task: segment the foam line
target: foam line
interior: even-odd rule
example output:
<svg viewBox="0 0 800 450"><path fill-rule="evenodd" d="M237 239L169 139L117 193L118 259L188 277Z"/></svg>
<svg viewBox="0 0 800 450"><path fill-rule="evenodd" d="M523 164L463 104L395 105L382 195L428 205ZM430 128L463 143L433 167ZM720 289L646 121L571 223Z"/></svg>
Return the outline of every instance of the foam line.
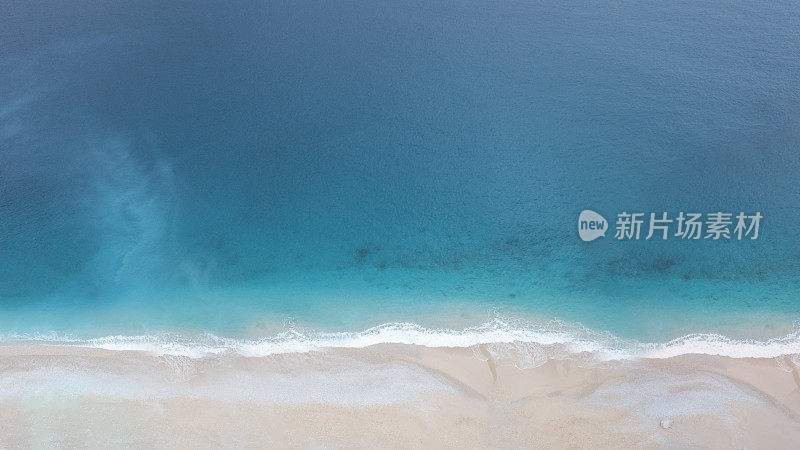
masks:
<svg viewBox="0 0 800 450"><path fill-rule="evenodd" d="M800 329L786 336L761 341L732 339L718 334L693 334L662 343L646 343L618 338L610 333L591 330L581 326L554 320L539 324L496 318L480 325L459 330L447 329L429 329L413 323L388 323L359 332L330 332L310 331L292 328L273 336L260 339L236 339L207 334L194 336L171 334L128 336L123 335L89 339L50 335L14 335L3 337L3 342L38 342L55 345L66 345L122 351L142 351L195 358L217 355L236 355L255 357L294 353L304 353L332 348L361 348L379 344L403 344L433 347L472 347L484 344L509 344L518 349L520 345L528 345L550 357L562 357L569 354L589 353L596 359L605 361L644 358L666 358L689 354L702 354L744 358L750 357L769 358L800 353Z"/></svg>

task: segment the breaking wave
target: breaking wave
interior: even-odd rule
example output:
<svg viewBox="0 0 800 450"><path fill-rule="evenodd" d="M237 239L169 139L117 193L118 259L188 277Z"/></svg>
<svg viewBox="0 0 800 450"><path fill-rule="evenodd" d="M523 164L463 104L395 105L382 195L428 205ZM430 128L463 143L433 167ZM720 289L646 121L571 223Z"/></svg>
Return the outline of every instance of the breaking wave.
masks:
<svg viewBox="0 0 800 450"><path fill-rule="evenodd" d="M122 351L142 351L165 355L172 355L199 358L217 355L235 355L251 357L313 352L333 348L361 348L379 344L401 344L431 347L449 347L476 348L480 346L494 354L500 353L517 355L517 365L524 367L535 366L549 358L560 358L578 354L589 355L595 360L606 361L642 358L667 358L689 354L703 354L742 358L750 357L765 358L800 354L800 328L785 336L766 340L734 339L717 334L692 334L662 343L650 343L620 338L608 332L592 330L582 326L556 320L536 324L519 320L495 318L480 325L457 330L428 328L412 323L388 323L358 332L326 332L306 330L292 326L274 336L257 339L244 339L223 337L212 334L186 335L167 333L131 336L122 335L88 339L54 335L10 335L3 337L3 342L36 342L52 345L64 345ZM475 351L479 358L482 352Z"/></svg>

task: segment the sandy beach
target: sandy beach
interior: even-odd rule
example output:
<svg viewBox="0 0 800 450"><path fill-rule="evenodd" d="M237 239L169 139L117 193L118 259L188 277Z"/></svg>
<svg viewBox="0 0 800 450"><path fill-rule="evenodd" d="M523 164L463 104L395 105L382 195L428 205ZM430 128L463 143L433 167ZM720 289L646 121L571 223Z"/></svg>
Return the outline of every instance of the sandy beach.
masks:
<svg viewBox="0 0 800 450"><path fill-rule="evenodd" d="M188 448L231 447L307 448L312 447L423 448L453 447L614 448L793 448L800 440L800 380L795 358L743 359L703 355L621 361L597 361L587 354L558 359L544 359L520 369L521 355L554 350L517 343L463 348L433 348L396 344L254 358L229 355L194 359L136 351L120 351L36 344L11 344L0 348L0 445L5 448L77 447Z"/></svg>

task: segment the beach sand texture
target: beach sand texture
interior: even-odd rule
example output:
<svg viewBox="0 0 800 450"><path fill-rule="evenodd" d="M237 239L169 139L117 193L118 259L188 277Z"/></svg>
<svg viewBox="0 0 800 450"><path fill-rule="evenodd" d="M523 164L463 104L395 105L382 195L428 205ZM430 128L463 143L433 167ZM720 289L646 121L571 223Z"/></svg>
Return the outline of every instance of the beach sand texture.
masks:
<svg viewBox="0 0 800 450"><path fill-rule="evenodd" d="M546 358L519 343L511 344L465 348L433 348L400 344L383 344L357 349L336 349L253 358L229 355L194 359L136 351L116 351L78 347L19 344L0 346L0 446L6 448L77 447L184 448L239 447L485 448L494 447L565 448L796 448L800 440L800 380L795 358L756 359L698 355L619 361L596 361L588 353L560 359Z"/></svg>

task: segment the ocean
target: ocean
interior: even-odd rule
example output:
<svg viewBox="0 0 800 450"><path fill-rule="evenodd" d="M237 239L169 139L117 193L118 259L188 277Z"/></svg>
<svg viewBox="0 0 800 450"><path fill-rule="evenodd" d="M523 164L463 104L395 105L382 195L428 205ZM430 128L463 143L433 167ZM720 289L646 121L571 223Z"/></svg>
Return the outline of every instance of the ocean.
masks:
<svg viewBox="0 0 800 450"><path fill-rule="evenodd" d="M189 355L231 351L252 355L387 342L463 346L489 342L569 343L578 351L599 351L610 357L700 352L741 356L771 356L800 352L800 185L800 8L794 2L512 1L299 2L169 2L42 4L3 2L0 24L0 338L6 341L37 340L115 348L155 348ZM757 239L680 239L672 227L668 240L642 238L616 240L613 229L621 212L666 214L726 212L736 214L762 215ZM578 237L578 214L587 209L601 213L610 228L604 237L586 243Z"/></svg>

